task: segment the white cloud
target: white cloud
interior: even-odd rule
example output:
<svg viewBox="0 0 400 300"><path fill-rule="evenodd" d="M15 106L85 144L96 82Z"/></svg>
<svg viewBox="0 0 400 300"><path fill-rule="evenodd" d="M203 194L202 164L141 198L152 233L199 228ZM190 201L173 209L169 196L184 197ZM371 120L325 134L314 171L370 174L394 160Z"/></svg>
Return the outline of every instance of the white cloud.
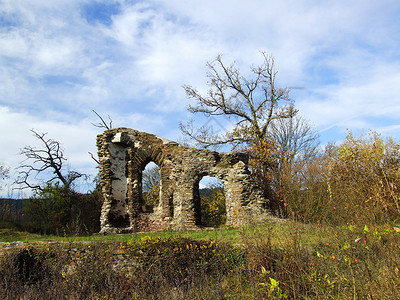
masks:
<svg viewBox="0 0 400 300"><path fill-rule="evenodd" d="M27 145L32 145L41 146L38 140L34 137L30 131L32 129L39 133L47 133L47 137L58 141L64 146L67 157L70 157L71 161L75 161L79 164L83 163L87 164L91 161L81 149L87 149L87 151L96 151L95 146L95 136L98 131L91 125L89 120L83 120L78 123L68 123L64 116L59 115L60 121L51 120L44 118L44 115L31 115L24 112L17 112L5 107L0 107L0 126L5 134L0 141L0 157L9 159L3 162L10 166L16 166L24 157L19 155L21 149Z"/></svg>
<svg viewBox="0 0 400 300"><path fill-rule="evenodd" d="M132 6L129 6L123 10L121 14L112 17L113 22L111 28L104 30L108 35L115 39L119 42L128 47L127 51L133 50L140 46L141 38L140 36L143 29L150 23L155 16L153 10L149 9L148 5L140 3Z"/></svg>
<svg viewBox="0 0 400 300"><path fill-rule="evenodd" d="M0 45L0 53L5 56L10 58L15 57L19 57L24 56L27 52L27 47L25 39L17 32L12 32L8 33L4 33L0 34L0 38L2 42Z"/></svg>
<svg viewBox="0 0 400 300"><path fill-rule="evenodd" d="M68 70L71 65L75 63L75 53L79 51L77 45L77 41L69 38L61 38L63 39L55 40L45 39L39 44L35 46L32 54L32 58L35 62L36 68L44 69L51 73L58 72L55 70L63 71Z"/></svg>
<svg viewBox="0 0 400 300"><path fill-rule="evenodd" d="M400 82L400 74L399 69L394 66L385 66L381 65L375 68L371 66L370 74L366 76L369 80L361 83L354 79L359 85L341 84L327 86L317 91L315 95L310 94L310 98L303 100L299 105L302 111L322 130L326 130L333 127L355 129L372 129L376 128L376 120L383 118L381 122L385 123L391 118L395 123L400 113L400 103L399 99L400 91L400 86L396 83ZM382 126L377 126L382 130Z"/></svg>

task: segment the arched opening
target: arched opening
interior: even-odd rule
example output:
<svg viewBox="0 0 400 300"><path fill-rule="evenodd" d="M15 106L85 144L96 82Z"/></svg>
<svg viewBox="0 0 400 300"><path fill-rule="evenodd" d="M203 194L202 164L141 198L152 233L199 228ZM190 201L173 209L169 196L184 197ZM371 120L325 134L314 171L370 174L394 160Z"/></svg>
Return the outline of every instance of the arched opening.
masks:
<svg viewBox="0 0 400 300"><path fill-rule="evenodd" d="M158 207L160 199L160 169L158 165L151 160L144 168L142 172L142 196L141 211L144 213L153 213L155 208Z"/></svg>
<svg viewBox="0 0 400 300"><path fill-rule="evenodd" d="M197 208L197 219L200 219L201 226L208 227L217 227L226 224L226 202L223 182L219 178L210 176L203 176L199 182L198 188L199 200L199 204Z"/></svg>

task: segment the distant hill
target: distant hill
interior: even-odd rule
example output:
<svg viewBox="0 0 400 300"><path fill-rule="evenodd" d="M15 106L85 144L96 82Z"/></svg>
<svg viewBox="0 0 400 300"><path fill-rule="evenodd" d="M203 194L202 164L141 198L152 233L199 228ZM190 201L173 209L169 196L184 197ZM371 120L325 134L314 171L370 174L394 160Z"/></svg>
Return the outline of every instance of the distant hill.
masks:
<svg viewBox="0 0 400 300"><path fill-rule="evenodd" d="M200 197L204 197L202 196L206 197L211 195L215 189L221 189L219 188L201 188L203 189L199 189L199 191Z"/></svg>
<svg viewBox="0 0 400 300"><path fill-rule="evenodd" d="M204 197L206 197L210 195L211 195L212 191L212 189L208 188L201 188L203 189L199 189L199 191L200 197L206 196Z"/></svg>
<svg viewBox="0 0 400 300"><path fill-rule="evenodd" d="M20 199L4 198L0 198L0 207L8 207L10 210L15 211L21 210L26 202L30 200L28 199Z"/></svg>

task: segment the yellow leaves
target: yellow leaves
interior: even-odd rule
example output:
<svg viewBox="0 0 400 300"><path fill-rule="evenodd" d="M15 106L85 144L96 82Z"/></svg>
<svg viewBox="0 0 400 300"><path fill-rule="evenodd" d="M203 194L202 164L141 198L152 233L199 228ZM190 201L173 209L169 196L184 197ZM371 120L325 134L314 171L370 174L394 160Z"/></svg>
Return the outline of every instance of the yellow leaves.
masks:
<svg viewBox="0 0 400 300"><path fill-rule="evenodd" d="M350 133L343 143L335 148L331 152L328 159L328 171L326 175L328 185L330 200L336 204L336 208L341 212L345 212L348 217L365 217L365 219L372 218L397 219L400 214L400 196L397 190L397 186L400 186L400 159L399 154L400 144L395 143L390 139L385 140L373 132L366 136L355 137ZM358 211L360 208L365 210L365 214L360 215ZM372 216L367 216L368 212Z"/></svg>
<svg viewBox="0 0 400 300"><path fill-rule="evenodd" d="M140 240L143 242L149 241L153 239L149 236L144 236L143 238L142 236Z"/></svg>
<svg viewBox="0 0 400 300"><path fill-rule="evenodd" d="M194 245L191 243L187 244L186 245L186 249L189 250L196 249L196 245Z"/></svg>
<svg viewBox="0 0 400 300"><path fill-rule="evenodd" d="M210 193L201 197L201 201L202 219L203 225L210 226L217 226L225 223L226 218L225 197L223 187L215 186L210 186Z"/></svg>
<svg viewBox="0 0 400 300"><path fill-rule="evenodd" d="M350 249L352 247L350 245L346 240L342 248L344 250Z"/></svg>

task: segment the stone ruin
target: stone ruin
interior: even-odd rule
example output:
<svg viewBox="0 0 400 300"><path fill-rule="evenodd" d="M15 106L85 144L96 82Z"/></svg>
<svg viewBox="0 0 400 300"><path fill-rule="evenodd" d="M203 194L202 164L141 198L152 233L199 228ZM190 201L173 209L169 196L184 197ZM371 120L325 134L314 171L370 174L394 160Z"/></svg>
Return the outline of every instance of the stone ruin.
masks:
<svg viewBox="0 0 400 300"><path fill-rule="evenodd" d="M100 172L101 186L104 199L101 215L101 233L119 233L170 229L175 230L190 230L200 228L202 224L200 207L199 182L206 175L219 178L223 182L226 201L226 225L243 225L272 218L267 209L268 200L263 197L262 193L253 180L248 169L248 155L243 153L220 153L213 151L183 147L177 143L154 135L127 128L108 129L97 137L98 154L100 162ZM142 173L146 165L152 161L158 165L160 170L160 185L159 204L151 212L146 208L146 204L142 194Z"/></svg>

